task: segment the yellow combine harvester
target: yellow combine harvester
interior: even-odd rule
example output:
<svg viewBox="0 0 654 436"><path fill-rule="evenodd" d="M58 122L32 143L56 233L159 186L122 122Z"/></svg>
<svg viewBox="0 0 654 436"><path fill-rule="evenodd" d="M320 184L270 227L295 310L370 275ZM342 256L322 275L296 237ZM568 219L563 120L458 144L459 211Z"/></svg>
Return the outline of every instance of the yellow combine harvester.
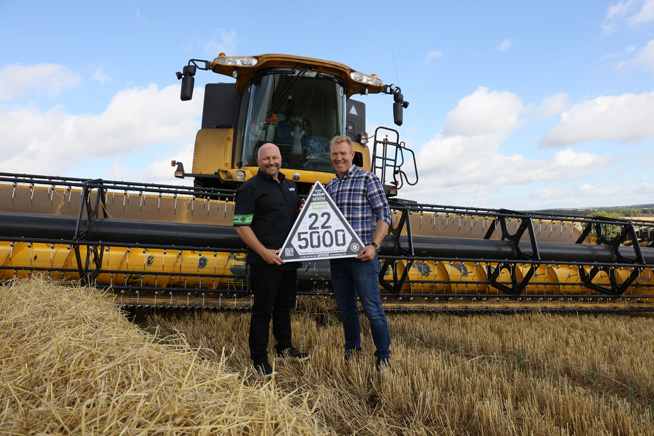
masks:
<svg viewBox="0 0 654 436"><path fill-rule="evenodd" d="M317 181L326 184L334 175L328 153L329 138L347 133L354 141L356 165L379 174L393 210L393 225L382 246L381 295L387 308L414 310L654 310L654 268L653 222L617 220L423 204L397 199L398 189L418 181L414 155L400 140L397 130L379 127L372 136L365 129L365 105L350 97L378 93L392 95L394 122L400 126L406 102L399 88L338 63L294 56L272 54L247 57L219 56L211 62L192 59L177 76L182 80L181 100L192 99L196 70L209 70L235 79L235 83L208 84L205 88L202 127L196 138L192 171L187 174L181 162L173 162L176 177L193 177L195 186L189 187L0 173L0 279L7 280L42 273L57 279L111 288L121 305L205 308L246 307L250 304L244 246L231 227L234 194L240 184L257 173L256 154L259 146L270 141L281 147L284 175L295 180L302 195ZM300 294L327 298L330 294L329 262L304 262L299 272Z"/></svg>

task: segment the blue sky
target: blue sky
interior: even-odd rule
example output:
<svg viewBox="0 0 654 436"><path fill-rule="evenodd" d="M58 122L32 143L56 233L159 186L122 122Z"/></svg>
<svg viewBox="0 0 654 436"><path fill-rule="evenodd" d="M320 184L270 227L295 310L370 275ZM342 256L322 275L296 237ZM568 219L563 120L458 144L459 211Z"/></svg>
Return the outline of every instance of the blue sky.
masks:
<svg viewBox="0 0 654 436"><path fill-rule="evenodd" d="M79 177L173 183L171 159L191 163L193 143L201 118L202 87L205 83L231 80L205 71L196 75L196 92L192 102L179 101L179 83L174 75L192 58L211 60L221 52L233 55L284 53L336 61L400 86L409 103L399 135L418 156L419 184L402 190L400 196L434 204L515 209L633 205L654 202L654 0L502 2L477 1L325 2L320 7L308 2L211 2L113 1L0 1L0 171ZM369 132L379 125L392 126L392 97L385 95L358 96L366 105Z"/></svg>

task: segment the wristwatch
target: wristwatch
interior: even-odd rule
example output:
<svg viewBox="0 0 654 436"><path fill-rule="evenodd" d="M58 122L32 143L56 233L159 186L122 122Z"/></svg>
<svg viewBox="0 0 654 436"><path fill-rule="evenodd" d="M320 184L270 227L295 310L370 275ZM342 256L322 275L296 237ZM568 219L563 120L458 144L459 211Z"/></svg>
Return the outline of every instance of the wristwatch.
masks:
<svg viewBox="0 0 654 436"><path fill-rule="evenodd" d="M380 245L374 242L372 242L368 245L374 246L373 247L377 253L380 251Z"/></svg>

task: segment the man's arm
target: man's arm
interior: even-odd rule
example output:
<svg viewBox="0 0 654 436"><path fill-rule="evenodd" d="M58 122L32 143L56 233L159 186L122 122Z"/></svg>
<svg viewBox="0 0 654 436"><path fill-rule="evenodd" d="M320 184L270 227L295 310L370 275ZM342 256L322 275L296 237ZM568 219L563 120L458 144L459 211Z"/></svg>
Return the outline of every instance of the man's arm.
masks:
<svg viewBox="0 0 654 436"><path fill-rule="evenodd" d="M281 265L285 263L278 255L280 250L268 249L260 242L250 226L235 226L234 228L236 232L246 245L262 257L263 260L269 264Z"/></svg>
<svg viewBox="0 0 654 436"><path fill-rule="evenodd" d="M386 234L387 234L389 226L386 222L382 220L378 220L376 223L376 227L372 242L374 242L380 246ZM376 254L375 248L371 245L367 245L359 253L356 258L363 261L372 260Z"/></svg>
<svg viewBox="0 0 654 436"><path fill-rule="evenodd" d="M368 183L366 187L366 195L372 211L373 217L376 221L376 226L372 241L380 246L388 231L391 221L391 214L387 199L380 180L374 173L369 173ZM362 249L357 258L361 260L372 260L376 253L375 247L368 245Z"/></svg>
<svg viewBox="0 0 654 436"><path fill-rule="evenodd" d="M373 237L373 242L377 243L375 244L381 245L385 236L388 232L389 226L386 222L382 220L378 220L376 223L376 228L375 233Z"/></svg>

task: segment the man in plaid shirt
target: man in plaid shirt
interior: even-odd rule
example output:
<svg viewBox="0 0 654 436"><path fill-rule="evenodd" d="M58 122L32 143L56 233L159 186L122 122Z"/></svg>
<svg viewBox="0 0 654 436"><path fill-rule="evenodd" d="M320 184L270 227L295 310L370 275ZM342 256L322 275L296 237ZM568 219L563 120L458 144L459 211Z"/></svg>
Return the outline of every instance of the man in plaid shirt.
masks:
<svg viewBox="0 0 654 436"><path fill-rule="evenodd" d="M390 337L387 320L381 303L379 287L379 263L377 255L382 241L391 223L390 209L380 180L375 174L358 168L353 163L354 153L351 139L346 136L337 136L330 141L330 158L337 174L326 186L327 191L357 234L365 245L356 258L330 259L331 275L336 301L343 320L346 358L358 355L361 349L359 314L356 297L360 299L364 312L370 323L371 331L376 348L376 367L389 364L390 350Z"/></svg>

